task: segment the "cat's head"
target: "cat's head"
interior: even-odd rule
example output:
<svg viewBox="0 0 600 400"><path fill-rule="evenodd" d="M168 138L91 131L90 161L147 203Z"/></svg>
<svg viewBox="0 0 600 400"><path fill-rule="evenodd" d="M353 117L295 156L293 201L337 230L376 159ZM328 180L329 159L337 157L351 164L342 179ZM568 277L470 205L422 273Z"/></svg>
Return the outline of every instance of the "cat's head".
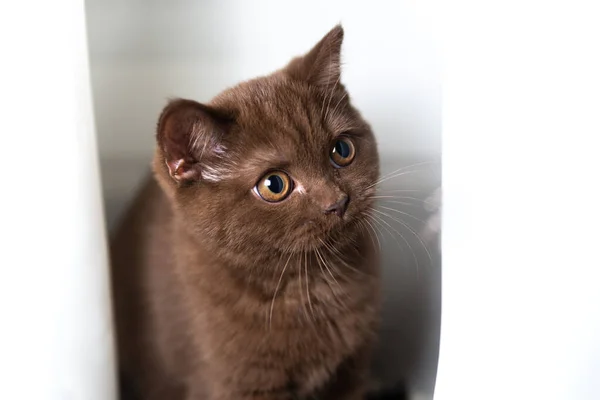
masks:
<svg viewBox="0 0 600 400"><path fill-rule="evenodd" d="M352 238L364 227L379 171L378 155L375 140L369 126L351 104L347 91L340 82L340 53L344 30L338 25L305 55L294 59L284 68L270 75L242 83L223 92L206 105L189 100L174 100L165 107L158 123L157 138L158 143L154 167L159 181L173 203L177 215L192 233L220 248L241 254L305 250L322 246L322 242Z"/></svg>

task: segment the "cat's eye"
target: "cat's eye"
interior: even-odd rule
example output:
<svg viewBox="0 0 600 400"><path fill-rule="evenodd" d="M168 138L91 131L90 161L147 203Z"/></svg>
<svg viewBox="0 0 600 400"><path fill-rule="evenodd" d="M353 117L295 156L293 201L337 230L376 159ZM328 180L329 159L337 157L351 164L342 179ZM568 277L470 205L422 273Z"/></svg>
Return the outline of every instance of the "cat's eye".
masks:
<svg viewBox="0 0 600 400"><path fill-rule="evenodd" d="M264 200L268 202L278 202L283 200L288 196L292 189L292 185L291 180L285 172L281 171L270 171L259 180L254 189L257 194Z"/></svg>
<svg viewBox="0 0 600 400"><path fill-rule="evenodd" d="M338 167L345 167L351 164L354 159L356 154L356 150L354 145L350 138L346 137L339 137L334 143L331 149L330 154L330 158L334 165Z"/></svg>

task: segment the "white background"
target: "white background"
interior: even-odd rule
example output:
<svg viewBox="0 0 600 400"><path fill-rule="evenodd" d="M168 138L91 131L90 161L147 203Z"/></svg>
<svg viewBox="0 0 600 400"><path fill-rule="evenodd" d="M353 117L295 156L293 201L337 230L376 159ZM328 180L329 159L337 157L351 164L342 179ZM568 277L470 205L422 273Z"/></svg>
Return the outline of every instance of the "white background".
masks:
<svg viewBox="0 0 600 400"><path fill-rule="evenodd" d="M598 179L599 92L598 17L594 2L505 2L493 7L482 1L437 3L433 33L444 43L444 174L445 192L442 338L436 399L600 399L600 311L598 229L600 225ZM0 66L0 96L2 153L0 175L3 191L0 201L0 399L111 399L112 347L108 336L105 257L97 180L83 44L81 3L39 1L1 3L0 12L0 44L5 58ZM208 98L226 81L262 69L258 62L244 66L223 62L220 69L199 69L182 61L176 74L157 61L148 61L148 68L138 68L125 51L111 63L96 53L97 72L94 98L109 99L120 107L96 104L99 133L118 135L114 145L100 136L102 156L113 153L121 165L112 176L119 184L107 187L109 194L127 192L143 171L142 154L152 147L138 132L152 131L150 111L157 112L162 102L151 98L153 93ZM227 50L236 50L237 37L230 29L214 30L231 16L223 6L214 26L198 20L198 28L229 39ZM120 2L128 10L112 42L128 39L120 34L135 17L146 18L137 2ZM318 39L319 21L294 18L309 11L290 13L287 25L304 28ZM360 13L365 19L390 18L389 11L376 4ZM105 2L107 8L96 9L97 24L115 27L107 10L117 2ZM206 77L204 94L188 82L192 70ZM401 141L417 154L424 148L415 137L402 135ZM141 157L130 166L118 156L121 149ZM106 93L125 83L137 84L110 97ZM423 16L430 2L422 1L417 13ZM180 27L182 18L159 20ZM163 41L159 33L141 43ZM383 44L394 44L398 38L388 36ZM377 107L361 104L367 114ZM136 88L142 96L127 97ZM314 3L311 13L325 7ZM130 129L118 130L120 120ZM425 142L437 147L434 136ZM160 3L146 2L150 9ZM265 57L265 63L279 61Z"/></svg>
<svg viewBox="0 0 600 400"><path fill-rule="evenodd" d="M112 322L109 300L107 259L96 142L91 99L83 1L50 2L42 1L0 3L0 46L3 56L0 66L0 90L1 142L0 181L3 185L0 202L0 399L31 400L112 400L115 394Z"/></svg>
<svg viewBox="0 0 600 400"><path fill-rule="evenodd" d="M441 6L439 13L445 59L444 100L444 203L442 329L436 399L538 399L589 400L600 399L600 253L598 249L600 218L600 167L599 148L600 72L598 2L536 2L510 1L491 5L484 2L453 2Z"/></svg>

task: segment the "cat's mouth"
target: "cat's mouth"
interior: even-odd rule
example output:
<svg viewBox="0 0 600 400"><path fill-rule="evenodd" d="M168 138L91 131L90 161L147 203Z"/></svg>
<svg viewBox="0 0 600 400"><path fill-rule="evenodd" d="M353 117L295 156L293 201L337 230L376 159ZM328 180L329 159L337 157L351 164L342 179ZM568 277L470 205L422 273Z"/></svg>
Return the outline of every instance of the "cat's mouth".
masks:
<svg viewBox="0 0 600 400"><path fill-rule="evenodd" d="M324 233L340 228L347 224L349 220L348 216L338 217L333 215L329 216L329 215L322 218L311 218L306 220L299 225L300 229L304 229L310 231L321 231Z"/></svg>
<svg viewBox="0 0 600 400"><path fill-rule="evenodd" d="M321 247L323 243L336 236L342 234L352 226L351 219L346 216L341 218L332 216L329 219L327 215L326 218L312 218L304 221L298 226L293 242L299 247L306 250Z"/></svg>

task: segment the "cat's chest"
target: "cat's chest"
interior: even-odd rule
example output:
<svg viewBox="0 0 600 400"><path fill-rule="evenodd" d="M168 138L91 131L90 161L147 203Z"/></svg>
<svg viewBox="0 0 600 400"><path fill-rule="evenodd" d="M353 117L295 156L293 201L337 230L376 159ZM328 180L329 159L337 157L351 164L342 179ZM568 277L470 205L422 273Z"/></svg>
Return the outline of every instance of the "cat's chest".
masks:
<svg viewBox="0 0 600 400"><path fill-rule="evenodd" d="M314 323L326 320L337 320L341 322L346 318L360 313L360 308L357 300L365 294L358 292L364 290L350 284L319 278L317 279L307 279L289 283L279 299L275 299L273 306L277 305L282 308L281 318L285 319L289 326L295 326L304 323Z"/></svg>
<svg viewBox="0 0 600 400"><path fill-rule="evenodd" d="M289 275L285 281L268 294L259 314L267 314L269 327L290 332L302 332L304 338L311 341L311 334L318 336L315 340L324 339L324 340L349 341L356 332L366 332L372 324L374 315L378 313L379 285L379 278L376 270L367 266L339 262L317 263L304 269L300 268Z"/></svg>
<svg viewBox="0 0 600 400"><path fill-rule="evenodd" d="M327 279L307 279L289 283L279 297L269 305L269 326L287 333L293 342L295 341L298 347L311 346L318 342L328 347L354 348L360 340L360 333L367 331L373 322L373 318L376 313L376 286L369 284L362 285L356 281L331 281ZM288 347L295 343L287 343Z"/></svg>
<svg viewBox="0 0 600 400"><path fill-rule="evenodd" d="M271 359L284 354L291 363L304 362L316 356L325 357L329 354L347 354L364 342L365 333L372 330L378 311L378 299L379 283L378 274L360 266L328 262L325 267L318 263L311 265L310 260L300 263L296 269L291 262L288 270L273 268L274 273L261 277L267 282L259 289L245 282L236 284L229 280L221 279L226 284L216 285L217 280L202 280L207 284L200 293L203 298L196 310L195 317L203 331L202 335L225 346L237 348L239 352L248 352Z"/></svg>
<svg viewBox="0 0 600 400"><path fill-rule="evenodd" d="M376 297L368 291L373 289L368 286L361 288L344 286L344 282L339 282L339 286L328 282L313 282L308 291L306 281L301 285L292 285L286 288L287 304L282 305L285 323L278 325L280 329L266 336L261 347L264 354L282 367L293 372L290 378L296 382L299 392L310 393L324 383L343 361L354 355L369 341L376 322Z"/></svg>

